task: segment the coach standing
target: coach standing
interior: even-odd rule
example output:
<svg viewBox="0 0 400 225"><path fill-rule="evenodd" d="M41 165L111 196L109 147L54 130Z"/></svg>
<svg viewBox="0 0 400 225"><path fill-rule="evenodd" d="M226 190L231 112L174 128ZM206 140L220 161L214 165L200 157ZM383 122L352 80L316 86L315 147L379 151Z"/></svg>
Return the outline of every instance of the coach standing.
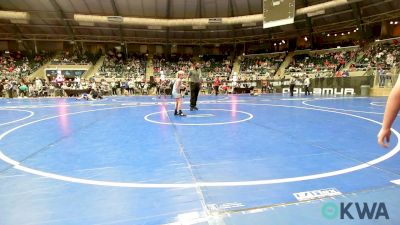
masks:
<svg viewBox="0 0 400 225"><path fill-rule="evenodd" d="M191 97L190 98L190 111L198 110L197 105L197 99L200 91L202 79L201 81L201 71L199 63L195 63L194 65L189 72L190 92Z"/></svg>

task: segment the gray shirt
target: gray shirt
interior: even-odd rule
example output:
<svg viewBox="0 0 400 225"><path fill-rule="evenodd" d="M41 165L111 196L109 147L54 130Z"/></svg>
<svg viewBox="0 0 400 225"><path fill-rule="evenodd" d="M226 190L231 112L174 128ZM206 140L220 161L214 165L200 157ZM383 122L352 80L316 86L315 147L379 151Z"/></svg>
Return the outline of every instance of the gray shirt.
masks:
<svg viewBox="0 0 400 225"><path fill-rule="evenodd" d="M196 83L200 83L201 81L201 70L199 69L197 70L190 70L189 73L190 82Z"/></svg>
<svg viewBox="0 0 400 225"><path fill-rule="evenodd" d="M296 85L296 81L297 79L293 77L291 77L289 81L289 83L294 85L295 83Z"/></svg>

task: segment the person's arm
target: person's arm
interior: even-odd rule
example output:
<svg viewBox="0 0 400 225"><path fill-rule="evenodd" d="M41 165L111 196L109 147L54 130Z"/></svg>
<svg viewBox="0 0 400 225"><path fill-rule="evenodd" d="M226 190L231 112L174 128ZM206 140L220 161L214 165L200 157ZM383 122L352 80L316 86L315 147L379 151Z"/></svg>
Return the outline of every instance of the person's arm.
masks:
<svg viewBox="0 0 400 225"><path fill-rule="evenodd" d="M388 143L390 142L390 138L391 132L390 130L395 119L400 109L400 79L398 79L389 96L387 102L385 110L384 117L381 130L378 134L378 142L381 146L386 147L388 147Z"/></svg>
<svg viewBox="0 0 400 225"><path fill-rule="evenodd" d="M175 89L176 93L180 93L180 89L181 83L180 85L181 81L179 78L177 81L176 79L177 84L176 85L176 91Z"/></svg>
<svg viewBox="0 0 400 225"><path fill-rule="evenodd" d="M198 70L199 76L199 81L201 85L203 82L202 74L201 69Z"/></svg>

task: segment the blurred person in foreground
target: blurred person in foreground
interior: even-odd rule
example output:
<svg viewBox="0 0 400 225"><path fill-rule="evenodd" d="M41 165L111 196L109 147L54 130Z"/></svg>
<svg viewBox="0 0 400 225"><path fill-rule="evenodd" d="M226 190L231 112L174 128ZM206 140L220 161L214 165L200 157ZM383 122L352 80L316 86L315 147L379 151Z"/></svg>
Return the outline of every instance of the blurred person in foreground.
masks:
<svg viewBox="0 0 400 225"><path fill-rule="evenodd" d="M389 146L390 139L391 133L391 128L395 120L400 109L400 79L398 79L389 96L387 101L383 119L382 126L379 132L377 137L378 141L379 142L377 143L386 148Z"/></svg>

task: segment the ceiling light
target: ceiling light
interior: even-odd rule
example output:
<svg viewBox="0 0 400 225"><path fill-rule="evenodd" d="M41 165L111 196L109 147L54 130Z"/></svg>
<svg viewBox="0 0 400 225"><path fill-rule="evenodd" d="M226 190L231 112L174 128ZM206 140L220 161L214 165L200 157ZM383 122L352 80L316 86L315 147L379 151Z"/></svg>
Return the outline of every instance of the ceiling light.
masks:
<svg viewBox="0 0 400 225"><path fill-rule="evenodd" d="M311 17L325 14L325 10L323 10L325 9L313 12L307 13L307 17Z"/></svg>
<svg viewBox="0 0 400 225"><path fill-rule="evenodd" d="M27 20L11 19L10 18L10 22L14 24L29 24L29 21Z"/></svg>
<svg viewBox="0 0 400 225"><path fill-rule="evenodd" d="M0 11L0 19L20 20L29 20L30 18L30 16L28 12L24 12L10 11Z"/></svg>
<svg viewBox="0 0 400 225"><path fill-rule="evenodd" d="M263 22L263 27L264 29L273 27L286 25L289 24L293 24L294 22L294 17L290 17L285 19L276 20L269 22Z"/></svg>
<svg viewBox="0 0 400 225"><path fill-rule="evenodd" d="M107 16L107 21L111 23L122 24L123 22L123 20L124 18L120 16Z"/></svg>

